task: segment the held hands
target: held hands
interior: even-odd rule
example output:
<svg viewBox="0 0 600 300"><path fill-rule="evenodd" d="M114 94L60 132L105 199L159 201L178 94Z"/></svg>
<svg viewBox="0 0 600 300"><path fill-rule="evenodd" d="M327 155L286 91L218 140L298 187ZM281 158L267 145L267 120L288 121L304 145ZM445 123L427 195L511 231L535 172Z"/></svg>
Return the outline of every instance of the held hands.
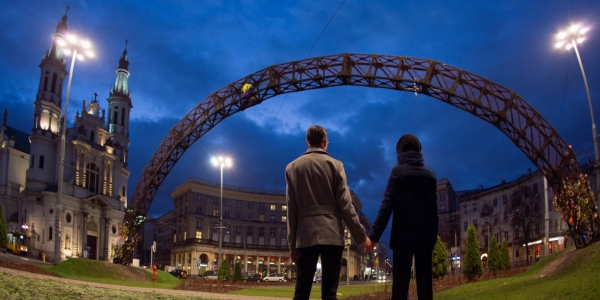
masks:
<svg viewBox="0 0 600 300"><path fill-rule="evenodd" d="M367 239L364 243L363 241L363 247L365 248L365 252L368 253L370 253L373 249L377 243L373 242L367 237Z"/></svg>

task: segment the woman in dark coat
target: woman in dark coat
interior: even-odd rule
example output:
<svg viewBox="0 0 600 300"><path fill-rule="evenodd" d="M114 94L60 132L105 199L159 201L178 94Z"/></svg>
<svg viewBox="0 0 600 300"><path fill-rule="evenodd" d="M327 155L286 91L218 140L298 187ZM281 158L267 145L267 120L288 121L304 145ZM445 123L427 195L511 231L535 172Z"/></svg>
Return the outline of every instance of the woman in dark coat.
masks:
<svg viewBox="0 0 600 300"><path fill-rule="evenodd" d="M421 144L417 137L411 134L406 134L399 139L396 148L399 164L392 169L378 214L368 235L372 242L378 242L387 225L390 217L393 213L392 229L390 243L390 247L393 251L393 267L394 271L392 293L392 299L407 299L410 279L412 260L414 255L418 296L418 300L433 299L432 284L432 254L438 233L437 198L437 181L433 172L424 166L421 150Z"/></svg>

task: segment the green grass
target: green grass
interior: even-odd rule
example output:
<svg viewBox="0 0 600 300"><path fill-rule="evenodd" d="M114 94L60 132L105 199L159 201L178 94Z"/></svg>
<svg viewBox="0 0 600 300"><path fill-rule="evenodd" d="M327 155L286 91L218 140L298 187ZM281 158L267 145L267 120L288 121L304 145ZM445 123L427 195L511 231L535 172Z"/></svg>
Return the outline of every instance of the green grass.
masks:
<svg viewBox="0 0 600 300"><path fill-rule="evenodd" d="M538 299L597 299L600 294L600 280L598 276L600 272L600 243L596 243L584 249L576 250L578 257L568 264L564 265L563 269L550 276L541 277L539 272L553 261L565 255L564 251L550 256L541 260L533 266L525 273L512 277L467 284L453 289L435 294L435 299ZM569 255L575 255L572 251Z"/></svg>
<svg viewBox="0 0 600 300"><path fill-rule="evenodd" d="M584 249L566 252L562 251L541 260L530 268L524 273L511 277L466 284L456 288L434 294L436 299L573 299L597 299L600 294L600 280L598 276L600 272L600 242L591 245ZM157 271L157 283L153 284L151 271L133 267L125 267L100 261L81 259L69 259L56 266L42 268L66 278L91 282L148 288L171 289L175 288L182 281L163 271ZM345 286L345 282L341 282L338 291L340 300L353 296L391 290L391 283L382 284L378 283ZM266 296L292 299L294 291L294 284L287 286L261 287L241 290L231 293L235 295ZM15 280L20 277L11 277L1 276L0 281L5 282L0 285L0 289L8 293L24 293L23 286L32 286L33 281L48 285L49 280L36 280L28 279L29 284L24 284L20 282L10 283L10 280ZM551 276L540 277L540 273L555 260L564 258L567 254L569 259ZM71 285L57 284L57 287L40 286L39 290L49 292L50 289L68 289ZM320 284L314 284L310 298L320 298L321 289ZM48 294L37 295L29 294L20 294L19 299L36 298L40 295L44 295L53 298ZM141 300L155 297L140 294ZM137 274L140 280L133 280L132 274ZM0 293L0 298L5 298L6 294ZM82 289L90 289L87 287L72 287ZM90 293L86 291L81 293Z"/></svg>
<svg viewBox="0 0 600 300"><path fill-rule="evenodd" d="M55 266L40 267L61 276L60 277L83 281L108 284L149 288L172 289L176 287L181 281L167 272L163 271L157 270L157 283L153 282L151 271L134 267L129 267L114 265L109 263L96 260L80 259L69 259ZM139 281L131 280L131 273L141 275L144 279ZM122 268L126 268L126 272L122 272Z"/></svg>
<svg viewBox="0 0 600 300"><path fill-rule="evenodd" d="M391 289L391 282L384 283L378 283L359 285L353 285L347 286L344 282L340 282L338 290L339 295L337 299L342 299L353 296L383 291L385 290L390 291ZM260 288L245 289L236 291L229 294L252 296L261 296L278 297L291 299L294 295L294 285L291 285L287 287ZM313 284L310 296L311 299L321 299L321 284Z"/></svg>

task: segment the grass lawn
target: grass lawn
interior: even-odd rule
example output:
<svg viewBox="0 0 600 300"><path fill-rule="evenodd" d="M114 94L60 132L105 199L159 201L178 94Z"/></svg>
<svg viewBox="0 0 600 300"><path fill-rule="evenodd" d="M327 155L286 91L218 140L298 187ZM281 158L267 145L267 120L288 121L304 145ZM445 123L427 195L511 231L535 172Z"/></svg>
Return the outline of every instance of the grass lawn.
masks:
<svg viewBox="0 0 600 300"><path fill-rule="evenodd" d="M561 251L541 260L524 273L511 277L471 283L435 294L435 299L576 299L599 299L600 291L600 241L583 249ZM96 260L78 259L69 259L56 266L42 267L65 278L84 281L118 285L160 289L173 289L182 281L163 271L157 271L157 283L152 283L152 274L150 270L124 266ZM98 295L108 296L106 289L98 289L85 286L61 284L51 280L40 280L0 274L0 299L59 299L66 295L87 295L79 299L96 299ZM391 282L346 286L345 282L341 282L338 291L339 299L391 290ZM230 293L234 295L267 296L289 299L293 297L294 285L284 286L260 287L241 290ZM174 299L179 297L140 293L135 297L125 296L131 299ZM320 299L321 284L314 284L310 298ZM111 299L122 299L126 292L115 292Z"/></svg>
<svg viewBox="0 0 600 300"><path fill-rule="evenodd" d="M387 291L391 290L391 282L383 283L376 283L360 285L354 285L346 286L345 282L341 282L338 289L338 299L343 299L352 296L377 292L387 290ZM278 297L291 299L294 295L294 285L284 287L262 288L243 289L229 294L255 296L261 296ZM312 299L321 299L321 284L313 284L310 297Z"/></svg>
<svg viewBox="0 0 600 300"><path fill-rule="evenodd" d="M127 267L97 260L79 259L68 259L55 266L40 267L57 274L61 277L83 281L117 285L141 287L149 288L174 289L181 281L167 272L157 270L157 281L155 284L152 279L152 271L149 269L144 269L133 267Z"/></svg>
<svg viewBox="0 0 600 300"><path fill-rule="evenodd" d="M600 294L600 281L599 277L600 271L600 243L596 243L583 249L576 250L568 255L576 255L575 259L558 267L556 271L542 277L542 270L555 260L563 258L565 251L553 254L537 263L526 272L512 277L466 284L456 288L435 294L435 299L546 299L598 299Z"/></svg>

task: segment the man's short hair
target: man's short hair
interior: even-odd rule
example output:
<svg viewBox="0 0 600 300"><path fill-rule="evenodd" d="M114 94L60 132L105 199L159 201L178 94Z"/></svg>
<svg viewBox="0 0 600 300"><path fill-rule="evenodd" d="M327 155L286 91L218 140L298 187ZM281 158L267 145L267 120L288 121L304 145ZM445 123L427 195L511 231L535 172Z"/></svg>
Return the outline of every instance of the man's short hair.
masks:
<svg viewBox="0 0 600 300"><path fill-rule="evenodd" d="M320 147L322 143L327 137L327 130L322 127L318 125L313 125L308 128L306 135L306 139L310 146L319 147Z"/></svg>

